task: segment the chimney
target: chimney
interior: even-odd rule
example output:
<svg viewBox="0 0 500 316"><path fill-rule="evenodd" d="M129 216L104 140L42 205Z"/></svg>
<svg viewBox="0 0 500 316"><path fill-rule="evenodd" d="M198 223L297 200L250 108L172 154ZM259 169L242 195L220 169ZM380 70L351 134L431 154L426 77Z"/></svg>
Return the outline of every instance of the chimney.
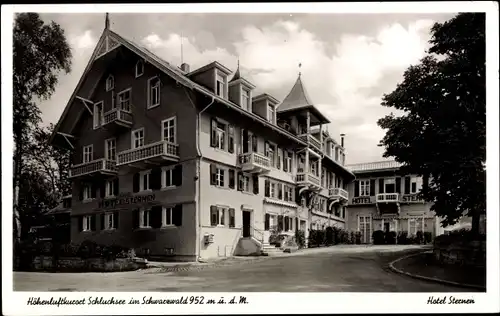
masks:
<svg viewBox="0 0 500 316"><path fill-rule="evenodd" d="M341 133L343 134L340 134L341 140L341 147L344 148L344 140L345 134Z"/></svg>
<svg viewBox="0 0 500 316"><path fill-rule="evenodd" d="M190 68L189 64L185 63L182 63L181 68L184 72L188 73L190 72Z"/></svg>

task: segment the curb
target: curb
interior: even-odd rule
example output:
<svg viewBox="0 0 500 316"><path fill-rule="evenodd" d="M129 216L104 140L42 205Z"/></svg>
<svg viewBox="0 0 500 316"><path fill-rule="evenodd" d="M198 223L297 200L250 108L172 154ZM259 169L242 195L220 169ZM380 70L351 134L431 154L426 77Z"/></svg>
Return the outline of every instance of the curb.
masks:
<svg viewBox="0 0 500 316"><path fill-rule="evenodd" d="M415 253L397 259L389 263L389 268L394 272L401 274L406 275L413 278L428 281L449 285L466 288L471 288L486 291L486 287L481 286L477 285L461 283L450 281L429 277L418 275L403 271L395 267L394 264L402 260L412 257L424 254L425 253L429 253L432 251L425 251L423 252Z"/></svg>
<svg viewBox="0 0 500 316"><path fill-rule="evenodd" d="M263 257L265 258L247 259L243 259L236 261L231 260L230 262L226 262L229 260L222 260L218 262L197 264L196 263L184 265L179 265L170 267L154 266L148 267L148 269L159 269L160 271L154 273L182 272L189 271L198 271L202 270L206 268L214 268L239 264L253 263L265 260L270 257Z"/></svg>

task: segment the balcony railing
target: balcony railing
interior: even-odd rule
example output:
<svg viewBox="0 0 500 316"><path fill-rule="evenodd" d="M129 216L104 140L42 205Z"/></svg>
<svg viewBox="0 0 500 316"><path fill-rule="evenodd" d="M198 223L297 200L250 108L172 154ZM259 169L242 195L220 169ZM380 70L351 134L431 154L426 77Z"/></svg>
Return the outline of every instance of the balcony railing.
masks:
<svg viewBox="0 0 500 316"><path fill-rule="evenodd" d="M329 196L334 199L342 199L347 201L348 199L348 192L345 190L341 188L330 188L329 191Z"/></svg>
<svg viewBox="0 0 500 316"><path fill-rule="evenodd" d="M132 123L132 115L130 112L117 108L116 108L109 111L104 114L104 121L103 125L105 126L109 124L114 123L127 127L131 127Z"/></svg>
<svg viewBox="0 0 500 316"><path fill-rule="evenodd" d="M395 203L399 202L399 193L380 193L382 194L377 194L376 198L376 202L379 203Z"/></svg>
<svg viewBox="0 0 500 316"><path fill-rule="evenodd" d="M241 166L244 171L266 171L270 170L271 165L270 158L258 153L253 152L249 153L240 154L238 159Z"/></svg>
<svg viewBox="0 0 500 316"><path fill-rule="evenodd" d="M100 173L111 174L116 174L117 172L116 161L108 160L103 158L72 166L69 171L69 177L72 178Z"/></svg>
<svg viewBox="0 0 500 316"><path fill-rule="evenodd" d="M300 172L300 170L297 174L296 179L297 184L313 185L319 187L320 187L320 181L319 177L315 175L308 172Z"/></svg>
<svg viewBox="0 0 500 316"><path fill-rule="evenodd" d="M320 151L322 150L322 146L319 140L313 136L309 134L304 134L297 136L304 141L309 143L313 146L318 150Z"/></svg>
<svg viewBox="0 0 500 316"><path fill-rule="evenodd" d="M160 160L164 159L169 160L178 161L179 157L178 146L179 145L165 141L160 141L155 143L150 144L137 148L131 149L118 153L118 166L148 160Z"/></svg>

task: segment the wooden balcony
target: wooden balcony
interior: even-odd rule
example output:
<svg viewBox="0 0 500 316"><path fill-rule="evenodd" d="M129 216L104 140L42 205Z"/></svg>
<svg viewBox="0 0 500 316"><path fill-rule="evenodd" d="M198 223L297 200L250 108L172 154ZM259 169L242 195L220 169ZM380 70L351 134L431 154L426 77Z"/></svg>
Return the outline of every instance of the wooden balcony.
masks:
<svg viewBox="0 0 500 316"><path fill-rule="evenodd" d="M93 160L93 161L71 166L69 172L69 178L88 177L99 175L117 175L117 168L116 161L108 160L103 158L101 159Z"/></svg>
<svg viewBox="0 0 500 316"><path fill-rule="evenodd" d="M376 199L376 204L379 215L390 214L399 214L400 210L400 206L399 193L380 193L382 194L377 194Z"/></svg>
<svg viewBox="0 0 500 316"><path fill-rule="evenodd" d="M303 135L299 135L298 137L309 144L312 145L313 148L320 152L322 152L322 147L321 143L318 139L313 136L309 134L301 134Z"/></svg>
<svg viewBox="0 0 500 316"><path fill-rule="evenodd" d="M348 202L349 196L347 191L341 188L330 188L329 191L329 198L333 200L339 200L339 202L346 203Z"/></svg>
<svg viewBox="0 0 500 316"><path fill-rule="evenodd" d="M317 176L311 173L307 172L299 171L296 177L296 181L297 185L302 186L306 186L312 189L321 189L321 185L320 178Z"/></svg>
<svg viewBox="0 0 500 316"><path fill-rule="evenodd" d="M261 173L270 171L271 164L270 159L264 155L257 153L253 152L249 153L240 154L238 158L239 165L240 165L243 171L251 173Z"/></svg>
<svg viewBox="0 0 500 316"><path fill-rule="evenodd" d="M116 108L109 111L104 114L103 127L109 130L114 133L123 130L127 130L131 128L133 123L133 118L131 112L126 111Z"/></svg>
<svg viewBox="0 0 500 316"><path fill-rule="evenodd" d="M160 141L155 143L150 144L137 148L131 149L118 153L118 159L117 166L140 164L147 164L145 165L153 164L157 164L163 161L179 162L179 154L178 145L176 144L165 141Z"/></svg>

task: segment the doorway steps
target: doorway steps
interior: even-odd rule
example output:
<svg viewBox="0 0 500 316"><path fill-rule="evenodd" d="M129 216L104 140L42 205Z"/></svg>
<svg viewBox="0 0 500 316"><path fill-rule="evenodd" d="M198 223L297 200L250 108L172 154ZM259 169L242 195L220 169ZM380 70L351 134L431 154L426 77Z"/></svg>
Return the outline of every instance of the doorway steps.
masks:
<svg viewBox="0 0 500 316"><path fill-rule="evenodd" d="M262 255L267 256L271 256L279 253L283 253L283 251L279 246L272 245L268 243L266 243L262 245L262 252L261 250Z"/></svg>

